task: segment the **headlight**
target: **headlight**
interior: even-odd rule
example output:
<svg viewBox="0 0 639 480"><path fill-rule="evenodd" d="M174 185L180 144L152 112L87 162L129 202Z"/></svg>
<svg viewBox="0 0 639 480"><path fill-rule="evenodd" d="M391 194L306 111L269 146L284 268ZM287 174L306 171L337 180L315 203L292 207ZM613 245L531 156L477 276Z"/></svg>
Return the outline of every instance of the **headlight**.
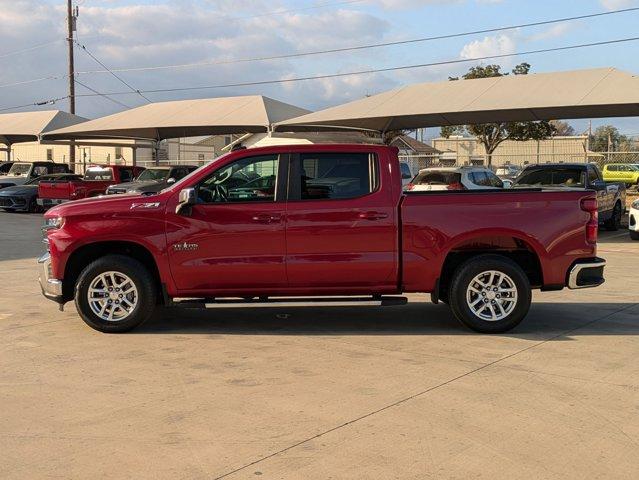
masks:
<svg viewBox="0 0 639 480"><path fill-rule="evenodd" d="M631 205L633 209L639 209L639 200L635 200L632 204L633 205Z"/></svg>
<svg viewBox="0 0 639 480"><path fill-rule="evenodd" d="M62 217L52 217L50 218L46 218L45 220L44 229L46 230L53 229L57 229L61 228L64 222L64 218Z"/></svg>

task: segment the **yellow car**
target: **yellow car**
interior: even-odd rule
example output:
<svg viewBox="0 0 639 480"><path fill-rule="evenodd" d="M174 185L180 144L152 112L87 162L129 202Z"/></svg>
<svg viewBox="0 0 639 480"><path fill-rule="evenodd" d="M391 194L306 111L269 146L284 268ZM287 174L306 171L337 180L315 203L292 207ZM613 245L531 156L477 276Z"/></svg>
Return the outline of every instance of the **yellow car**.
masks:
<svg viewBox="0 0 639 480"><path fill-rule="evenodd" d="M626 185L639 185L639 167L632 164L606 164L603 168L603 178L605 181L622 182L626 183Z"/></svg>

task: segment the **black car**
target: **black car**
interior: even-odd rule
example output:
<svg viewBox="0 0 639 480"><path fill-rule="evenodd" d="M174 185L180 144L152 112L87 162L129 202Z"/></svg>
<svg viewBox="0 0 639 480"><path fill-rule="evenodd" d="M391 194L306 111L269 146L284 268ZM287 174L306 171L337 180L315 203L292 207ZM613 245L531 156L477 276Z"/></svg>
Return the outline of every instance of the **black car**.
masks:
<svg viewBox="0 0 639 480"><path fill-rule="evenodd" d="M126 193L131 194L155 193L160 191L179 180L198 168L197 166L187 165L181 165L179 166L170 166L150 167L145 170L133 181L109 186L106 191L106 194L122 194Z"/></svg>
<svg viewBox="0 0 639 480"><path fill-rule="evenodd" d="M6 162L0 162L0 176L6 176L11 168L14 162L8 161Z"/></svg>
<svg viewBox="0 0 639 480"><path fill-rule="evenodd" d="M33 213L42 208L37 204L38 192L38 188L40 181L50 181L61 180L65 181L81 179L82 175L72 174L66 174L56 174L44 175L31 179L26 184L12 186L0 189L0 207L6 211L20 211Z"/></svg>

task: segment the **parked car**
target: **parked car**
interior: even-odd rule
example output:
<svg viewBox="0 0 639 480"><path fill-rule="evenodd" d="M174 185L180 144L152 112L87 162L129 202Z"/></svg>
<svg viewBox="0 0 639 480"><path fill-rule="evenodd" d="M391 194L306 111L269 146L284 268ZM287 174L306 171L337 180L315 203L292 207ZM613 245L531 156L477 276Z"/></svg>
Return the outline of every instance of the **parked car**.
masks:
<svg viewBox="0 0 639 480"><path fill-rule="evenodd" d="M421 170L411 182L407 185L406 189L410 191L467 190L475 190L503 188L505 184L490 169L482 167L431 167Z"/></svg>
<svg viewBox="0 0 639 480"><path fill-rule="evenodd" d="M598 211L599 220L607 229L615 231L621 227L621 222L626 206L626 191L624 182L608 182L604 181L598 167L594 164L577 163L571 164L539 164L527 166L517 178L514 183L513 188L525 188L536 187L548 189L591 189L597 191Z"/></svg>
<svg viewBox="0 0 639 480"><path fill-rule="evenodd" d="M606 164L603 168L603 180L610 182L623 182L627 186L639 185L639 167L632 164Z"/></svg>
<svg viewBox="0 0 639 480"><path fill-rule="evenodd" d="M0 207L7 211L20 211L33 213L39 210L38 200L38 191L39 183L45 181L52 183L57 181L66 182L81 178L81 175L69 174L54 174L50 175L44 175L34 178L23 185L16 185L4 188L0 190Z"/></svg>
<svg viewBox="0 0 639 480"><path fill-rule="evenodd" d="M15 162L8 161L6 162L0 162L0 176L6 176L8 173L11 167Z"/></svg>
<svg viewBox="0 0 639 480"><path fill-rule="evenodd" d="M629 213L629 223L630 237L634 240L639 240L639 200L635 200L631 205Z"/></svg>
<svg viewBox="0 0 639 480"><path fill-rule="evenodd" d="M32 180L43 175L62 173L71 173L66 165L47 161L39 162L14 162L7 175L0 178L0 189L16 185L23 185Z"/></svg>
<svg viewBox="0 0 639 480"><path fill-rule="evenodd" d="M514 180L521 172L521 167L514 165L509 164L507 165L502 165L496 169L495 174L502 180Z"/></svg>
<svg viewBox="0 0 639 480"><path fill-rule="evenodd" d="M109 186L106 190L106 195L130 193L128 194L151 193L156 193L181 179L199 167L186 164L179 166L168 166L152 167L145 169L134 181Z"/></svg>
<svg viewBox="0 0 639 480"><path fill-rule="evenodd" d="M402 187L405 187L410 183L414 176L409 164L405 162L400 162L400 170L402 183Z"/></svg>
<svg viewBox="0 0 639 480"><path fill-rule="evenodd" d="M405 292L429 292L434 303L443 300L462 323L480 332L504 332L516 326L528 313L532 289L551 290L600 286L606 261L596 257L597 227L596 193L584 189L402 192L397 149L383 145L352 145L290 145L248 149L229 153L154 195L117 195L79 200L54 207L45 214L45 242L50 250L39 259L43 294L62 305L72 299L85 323L102 332L120 332L132 329L150 317L156 304L208 307L316 302L320 305L364 304L406 304ZM268 179L263 186L242 187L258 178ZM348 184L348 189L336 188L334 184ZM243 196L231 193L244 188ZM317 183L329 188L314 188Z"/></svg>
<svg viewBox="0 0 639 480"><path fill-rule="evenodd" d="M50 182L44 181L39 183L38 204L43 207L46 208L73 200L105 194L107 188L112 185L130 182L142 172L145 168L121 165L109 165L105 166L90 166L86 171L84 177L70 179L66 182L62 182L58 180Z"/></svg>

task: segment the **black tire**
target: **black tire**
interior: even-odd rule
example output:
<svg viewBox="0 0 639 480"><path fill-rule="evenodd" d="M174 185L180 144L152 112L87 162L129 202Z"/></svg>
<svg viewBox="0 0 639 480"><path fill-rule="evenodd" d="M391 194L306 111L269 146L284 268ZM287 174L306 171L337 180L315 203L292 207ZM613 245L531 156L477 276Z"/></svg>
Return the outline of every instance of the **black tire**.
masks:
<svg viewBox="0 0 639 480"><path fill-rule="evenodd" d="M492 254L485 254L472 258L458 267L453 275L449 291L450 306L456 318L463 324L476 332L485 333L501 333L509 331L520 323L528 313L532 297L530 283L525 273L515 262L504 256ZM504 318L496 320L482 319L472 311L467 301L467 291L477 276L488 271L496 271L506 275L513 284L516 289L517 298L511 308L507 303L506 311L510 310ZM488 303L494 303L491 299ZM489 304L484 308L490 308Z"/></svg>
<svg viewBox="0 0 639 480"><path fill-rule="evenodd" d="M34 197L30 199L28 205L28 213L34 213L38 212L38 206L37 202L36 197Z"/></svg>
<svg viewBox="0 0 639 480"><path fill-rule="evenodd" d="M621 228L622 214L622 210L621 205L618 201L614 206L612 216L604 224L607 230L612 231L617 231Z"/></svg>
<svg viewBox="0 0 639 480"><path fill-rule="evenodd" d="M99 331L107 333L119 333L129 331L140 325L152 316L156 305L156 287L154 278L141 263L130 257L119 255L108 255L92 262L82 271L75 286L75 305L82 319L91 327ZM132 310L125 318L115 321L109 321L101 318L91 309L87 295L88 289L94 279L105 272L116 272L127 275L138 291L137 302Z"/></svg>
<svg viewBox="0 0 639 480"><path fill-rule="evenodd" d="M630 238L633 240L639 240L639 232L634 231L630 231Z"/></svg>

